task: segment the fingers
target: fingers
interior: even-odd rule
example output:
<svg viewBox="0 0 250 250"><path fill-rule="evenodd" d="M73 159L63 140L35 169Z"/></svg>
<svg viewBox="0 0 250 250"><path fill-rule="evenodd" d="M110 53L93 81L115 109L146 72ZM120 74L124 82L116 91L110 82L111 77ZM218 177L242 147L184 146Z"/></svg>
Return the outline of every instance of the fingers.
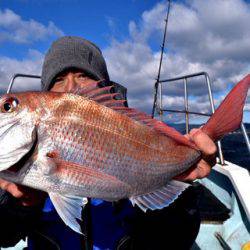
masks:
<svg viewBox="0 0 250 250"><path fill-rule="evenodd" d="M202 154L202 159L197 163L189 169L180 175L174 178L181 181L192 181L196 179L201 179L208 176L211 172L211 168L216 164L216 154L215 156L217 149L215 143L210 139L208 135L204 133L201 129L192 129L189 134L185 135L188 139L194 142L201 152Z"/></svg>
<svg viewBox="0 0 250 250"><path fill-rule="evenodd" d="M202 152L205 155L213 155L216 153L217 149L215 144L208 135L204 133L201 129L192 129L190 132L189 137L196 145Z"/></svg>
<svg viewBox="0 0 250 250"><path fill-rule="evenodd" d="M201 159L198 163L180 175L179 175L174 179L181 181L192 181L197 179L201 179L208 176L210 174L211 170L211 165L206 162L205 160Z"/></svg>
<svg viewBox="0 0 250 250"><path fill-rule="evenodd" d="M12 194L12 196L17 197L15 198L20 198L24 197L24 194L19 188L16 184L0 179L0 188Z"/></svg>
<svg viewBox="0 0 250 250"><path fill-rule="evenodd" d="M2 179L0 179L0 188L8 192L20 201L22 205L27 206L32 206L42 204L46 196L47 195L43 192L39 191L29 188L6 181Z"/></svg>
<svg viewBox="0 0 250 250"><path fill-rule="evenodd" d="M197 168L199 163L200 168L203 169L203 167L205 172L208 167L213 167L216 163L216 156L217 148L215 144L210 138L208 135L201 131L203 130L200 129L193 129L192 131L191 129L189 136L190 138L196 145L200 150L202 153L202 157L201 161L197 164Z"/></svg>

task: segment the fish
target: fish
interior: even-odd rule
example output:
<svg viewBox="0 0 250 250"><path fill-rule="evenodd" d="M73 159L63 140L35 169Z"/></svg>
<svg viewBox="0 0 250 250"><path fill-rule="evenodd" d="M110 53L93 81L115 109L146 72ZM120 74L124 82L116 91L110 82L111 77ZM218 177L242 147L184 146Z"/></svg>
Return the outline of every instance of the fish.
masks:
<svg viewBox="0 0 250 250"><path fill-rule="evenodd" d="M119 93L112 93L112 86L100 87L99 83L89 83L83 88L77 88L71 93L43 92L34 92L12 93L1 96L0 103L0 178L19 184L47 192L56 210L66 225L78 233L82 233L80 228L81 212L87 202L87 197L98 198L108 201L115 201L126 198L145 212L149 210L161 209L168 206L178 198L190 184L175 180L174 177L184 172L201 159L201 153L194 143L173 128L162 122L152 118L148 115L135 109L124 106L125 100L118 98ZM226 134L238 128L242 120L244 105L250 85L250 75L246 75L231 91L208 121L201 129L214 141L218 141Z"/></svg>

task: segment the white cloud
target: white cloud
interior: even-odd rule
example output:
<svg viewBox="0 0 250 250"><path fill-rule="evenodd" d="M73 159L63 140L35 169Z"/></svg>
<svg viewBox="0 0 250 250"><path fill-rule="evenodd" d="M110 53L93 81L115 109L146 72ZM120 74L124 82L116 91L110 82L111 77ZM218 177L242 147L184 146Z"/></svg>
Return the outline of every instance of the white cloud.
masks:
<svg viewBox="0 0 250 250"><path fill-rule="evenodd" d="M147 39L158 31L162 31L164 25L162 17L163 18L164 18L166 14L166 6L163 4L159 3L152 9L148 11L143 12L142 17L139 23L137 25L134 21L130 21L129 26L129 31L131 38L132 38L136 41L146 41Z"/></svg>
<svg viewBox="0 0 250 250"><path fill-rule="evenodd" d="M189 1L190 5L176 4L173 5L169 21L169 42L172 49L177 49L190 58L190 60L197 60L209 62L220 59L228 59L228 58L241 61L249 59L249 55L246 55L245 51L250 48L250 32L248 26L248 21L250 18L250 5L240 0L230 0L226 1L220 0L219 1L211 0L203 1L199 0Z"/></svg>
<svg viewBox="0 0 250 250"><path fill-rule="evenodd" d="M45 40L50 37L55 37L62 36L63 32L52 22L50 21L47 26L32 19L28 20L24 20L18 15L9 9L1 10L0 8L0 42L4 42L9 41L7 42L24 43L30 43L34 41L38 41Z"/></svg>
<svg viewBox="0 0 250 250"><path fill-rule="evenodd" d="M207 71L210 75L213 83L212 89L220 94L242 78L250 71L250 31L249 27L250 13L250 5L242 0L230 0L226 1L220 0L188 0L183 3L172 2L166 44L167 52L164 56L162 71L162 78L167 78L202 71ZM129 104L145 111L150 112L152 106L153 86L158 69L160 53L154 51L150 45L155 44L161 44L162 39L167 6L165 1L155 5L152 9L144 12L139 22L131 20L128 26L130 36L125 41L113 40L108 48L104 49L104 54L107 60L108 68L112 79L125 85L128 89ZM201 81L195 81L190 85L193 92L204 100L206 89L201 85ZM168 93L172 96L175 102L183 93L183 89L178 85L169 87ZM196 105L200 111L206 111L208 108L208 102L203 105L202 101L194 100Z"/></svg>
<svg viewBox="0 0 250 250"><path fill-rule="evenodd" d="M12 76L17 73L37 75L41 75L41 70L43 58L43 55L38 51L34 50L30 50L28 55L25 59L19 60L7 57L0 57L0 92L2 93L6 92L9 83ZM32 80L25 78L21 78L16 81L15 82L13 90L23 91L36 89L36 90L40 89L40 85L38 80Z"/></svg>
<svg viewBox="0 0 250 250"><path fill-rule="evenodd" d="M53 22L49 22L47 26L43 24L32 19L28 20L25 20L20 16L11 10L10 9L0 10L0 43L7 42L11 42L23 44L26 43L31 43L37 41L45 41L51 38L61 36L63 35L63 31L60 30ZM12 76L17 73L31 74L36 75L40 75L44 56L38 51L33 49L29 49L27 54L24 58L20 59L12 58L4 56L0 56L0 93L6 92L9 83ZM40 85L39 80L32 80L25 78L20 78L15 81L13 91L23 91L27 90L40 89Z"/></svg>

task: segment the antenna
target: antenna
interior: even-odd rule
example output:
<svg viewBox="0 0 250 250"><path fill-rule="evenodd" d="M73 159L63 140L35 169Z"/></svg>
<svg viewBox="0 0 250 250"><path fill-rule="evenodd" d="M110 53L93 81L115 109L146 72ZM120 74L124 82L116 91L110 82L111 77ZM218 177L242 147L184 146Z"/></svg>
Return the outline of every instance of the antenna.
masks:
<svg viewBox="0 0 250 250"><path fill-rule="evenodd" d="M155 109L156 108L157 96L159 84L161 71L163 56L165 46L166 36L168 22L170 9L170 0L168 0L168 4L167 15L165 21L165 26L163 39L161 47L161 52L159 65L157 78L156 79L154 91L154 99L152 111L152 118L154 117Z"/></svg>

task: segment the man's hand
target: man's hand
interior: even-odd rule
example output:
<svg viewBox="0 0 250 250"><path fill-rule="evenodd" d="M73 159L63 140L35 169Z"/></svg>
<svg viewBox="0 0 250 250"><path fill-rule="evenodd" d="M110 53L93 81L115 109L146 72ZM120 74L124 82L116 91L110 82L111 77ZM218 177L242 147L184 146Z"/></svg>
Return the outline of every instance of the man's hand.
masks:
<svg viewBox="0 0 250 250"><path fill-rule="evenodd" d="M14 197L19 199L21 204L24 206L33 206L42 204L42 202L44 202L46 195L46 193L33 189L19 185L0 179L0 188L10 193Z"/></svg>
<svg viewBox="0 0 250 250"><path fill-rule="evenodd" d="M217 149L215 143L211 140L209 136L203 132L202 131L201 129L192 129L189 134L185 135L189 140L193 141L202 153L202 158L200 161L185 172L175 178L176 180L185 181L192 181L196 179L200 179L205 177L209 175L210 172L212 167L216 164L216 154L215 156Z"/></svg>

